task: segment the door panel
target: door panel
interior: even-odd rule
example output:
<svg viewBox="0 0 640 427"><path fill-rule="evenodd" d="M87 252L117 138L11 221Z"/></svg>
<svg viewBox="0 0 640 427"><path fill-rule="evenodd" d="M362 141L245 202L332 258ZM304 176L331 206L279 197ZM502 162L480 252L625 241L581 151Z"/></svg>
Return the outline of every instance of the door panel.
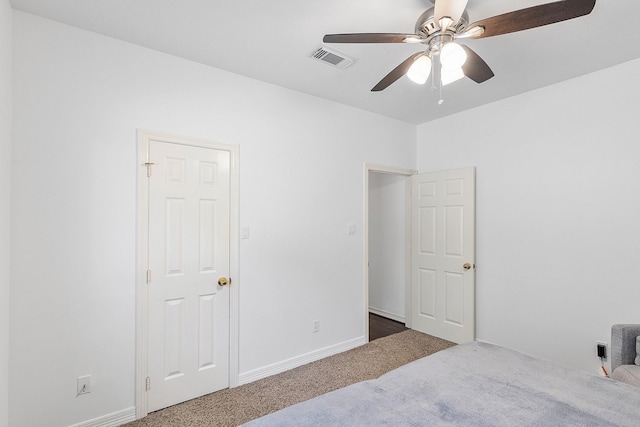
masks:
<svg viewBox="0 0 640 427"><path fill-rule="evenodd" d="M413 231L412 248L412 327L417 330L458 343L475 339L475 242L475 172L473 168L462 169L416 175L412 176L412 227ZM466 262L472 267L467 270L463 267Z"/></svg>
<svg viewBox="0 0 640 427"><path fill-rule="evenodd" d="M228 387L229 369L229 288L218 285L218 277L229 277L229 212L230 156L228 151L156 141L151 141L149 147L149 160L154 164L149 182L149 268L152 277L148 290L149 317L148 322L148 369L151 386L148 392L148 410L153 411Z"/></svg>
<svg viewBox="0 0 640 427"><path fill-rule="evenodd" d="M436 270L421 268L419 271L419 292L415 295L418 295L420 304L419 315L430 319L435 320L436 316Z"/></svg>

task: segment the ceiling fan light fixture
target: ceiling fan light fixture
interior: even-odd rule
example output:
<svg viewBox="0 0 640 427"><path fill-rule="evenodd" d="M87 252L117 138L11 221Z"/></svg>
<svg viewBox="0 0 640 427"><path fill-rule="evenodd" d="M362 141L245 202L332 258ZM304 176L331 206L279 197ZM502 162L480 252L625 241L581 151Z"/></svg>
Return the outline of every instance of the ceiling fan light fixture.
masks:
<svg viewBox="0 0 640 427"><path fill-rule="evenodd" d="M405 75L419 83L426 83L432 68L431 59L438 60L441 64L440 69L441 79L440 85L450 83L464 76L478 83L482 83L494 77L494 73L483 59L469 47L455 44L453 40L468 38L484 38L528 30L584 16L591 13L597 0L558 0L505 13L471 23L465 9L469 0L430 0L435 5L421 14L416 22L414 34L404 33L364 33L328 34L323 37L323 43L420 43L426 45L427 50L414 53L393 69L377 84L371 89L374 93L383 90Z"/></svg>
<svg viewBox="0 0 640 427"><path fill-rule="evenodd" d="M441 67L441 81L443 86L445 86L460 79L464 77L464 73L461 67L455 68L449 68Z"/></svg>
<svg viewBox="0 0 640 427"><path fill-rule="evenodd" d="M460 69L465 62L467 58L467 54L465 50L459 45L455 43L451 42L445 44L442 48L440 54L440 60L442 64L442 68L453 69Z"/></svg>
<svg viewBox="0 0 640 427"><path fill-rule="evenodd" d="M426 83L431 71L432 65L431 59L428 55L424 55L417 58L413 63L407 72L407 77L414 82L418 84L422 84Z"/></svg>

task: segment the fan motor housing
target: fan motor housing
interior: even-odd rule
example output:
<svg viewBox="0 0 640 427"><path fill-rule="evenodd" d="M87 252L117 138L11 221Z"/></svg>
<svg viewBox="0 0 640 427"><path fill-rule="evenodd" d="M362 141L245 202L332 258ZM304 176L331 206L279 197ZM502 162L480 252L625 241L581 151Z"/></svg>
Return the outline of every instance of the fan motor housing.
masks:
<svg viewBox="0 0 640 427"><path fill-rule="evenodd" d="M430 8L420 15L416 22L415 29L415 34L420 35L427 38L441 31L440 28L435 21L434 14L435 8ZM468 14L465 10L455 27L455 32L460 33L465 29L469 22Z"/></svg>

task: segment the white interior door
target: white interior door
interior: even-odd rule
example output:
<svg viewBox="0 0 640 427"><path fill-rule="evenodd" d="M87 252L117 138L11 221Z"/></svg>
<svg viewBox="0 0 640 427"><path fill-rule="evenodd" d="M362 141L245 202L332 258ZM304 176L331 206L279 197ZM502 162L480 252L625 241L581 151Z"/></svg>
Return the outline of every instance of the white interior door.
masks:
<svg viewBox="0 0 640 427"><path fill-rule="evenodd" d="M458 343L475 340L475 172L474 167L440 172L419 174L412 177L412 265L411 269L412 297L412 329Z"/></svg>
<svg viewBox="0 0 640 427"><path fill-rule="evenodd" d="M219 277L229 278L230 242L229 226L230 152L208 148L155 141L149 143L149 161L153 163L149 180L149 222L148 349L148 412L159 409L228 387L229 382L229 286L219 286Z"/></svg>

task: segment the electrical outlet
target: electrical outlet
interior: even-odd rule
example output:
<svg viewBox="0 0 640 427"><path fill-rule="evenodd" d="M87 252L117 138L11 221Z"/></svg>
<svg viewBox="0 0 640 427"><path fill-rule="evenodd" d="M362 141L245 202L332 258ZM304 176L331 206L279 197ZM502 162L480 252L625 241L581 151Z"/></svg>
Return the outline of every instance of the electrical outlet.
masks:
<svg viewBox="0 0 640 427"><path fill-rule="evenodd" d="M603 360L607 360L608 354L607 348L609 343L605 342L596 342L596 348L597 350L596 355Z"/></svg>
<svg viewBox="0 0 640 427"><path fill-rule="evenodd" d="M78 377L77 380L77 396L79 396L83 394L86 394L91 392L91 375L85 375L87 376Z"/></svg>
<svg viewBox="0 0 640 427"><path fill-rule="evenodd" d="M319 332L320 328L320 321L318 320L314 320L313 323L313 331L314 333Z"/></svg>

